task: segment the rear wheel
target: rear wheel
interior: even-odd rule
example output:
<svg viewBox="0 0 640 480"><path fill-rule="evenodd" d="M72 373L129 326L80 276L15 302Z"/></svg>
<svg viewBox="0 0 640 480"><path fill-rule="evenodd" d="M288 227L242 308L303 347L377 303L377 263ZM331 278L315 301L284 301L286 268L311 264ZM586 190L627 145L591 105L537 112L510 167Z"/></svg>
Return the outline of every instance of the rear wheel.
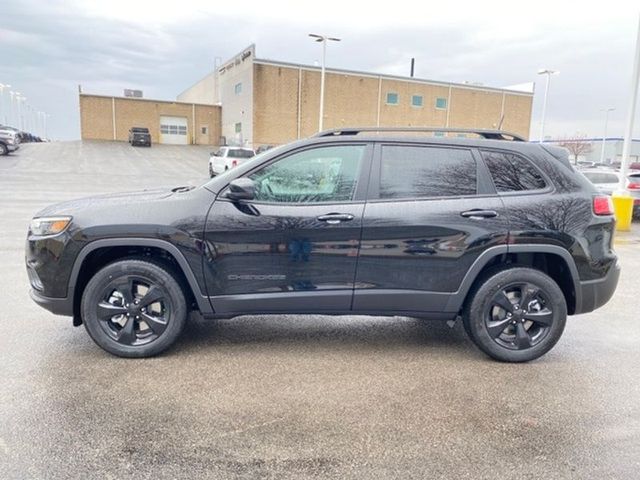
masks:
<svg viewBox="0 0 640 480"><path fill-rule="evenodd" d="M0 156L6 155L8 154L8 150L6 146L2 143L0 143Z"/></svg>
<svg viewBox="0 0 640 480"><path fill-rule="evenodd" d="M210 178L213 178L215 175L213 170L210 164L209 166L209 172Z"/></svg>
<svg viewBox="0 0 640 480"><path fill-rule="evenodd" d="M566 323L567 309L563 293L555 281L542 272L534 269L517 267L500 271L487 278L475 291L465 310L464 321L465 328L472 341L485 353L495 359L508 362L526 362L540 357L550 350L557 342L562 334Z"/></svg>
<svg viewBox="0 0 640 480"><path fill-rule="evenodd" d="M83 322L91 338L103 349L115 355L123 357L146 357L158 354L170 347L182 332L187 316L187 305L183 291L171 271L163 266L143 260L127 259L110 264L96 273L87 284L82 297L81 308Z"/></svg>

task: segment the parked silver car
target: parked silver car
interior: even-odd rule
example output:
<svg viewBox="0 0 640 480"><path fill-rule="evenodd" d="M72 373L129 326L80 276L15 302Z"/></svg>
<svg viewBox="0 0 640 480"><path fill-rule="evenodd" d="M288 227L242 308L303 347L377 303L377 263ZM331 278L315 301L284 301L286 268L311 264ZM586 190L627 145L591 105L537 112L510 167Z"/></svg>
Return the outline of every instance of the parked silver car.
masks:
<svg viewBox="0 0 640 480"><path fill-rule="evenodd" d="M609 195L618 189L621 175L620 171L610 170L600 170L591 169L587 170L582 170L582 174L593 183L598 190L603 193ZM640 217L640 171L632 171L627 177L626 187L634 198L634 217Z"/></svg>

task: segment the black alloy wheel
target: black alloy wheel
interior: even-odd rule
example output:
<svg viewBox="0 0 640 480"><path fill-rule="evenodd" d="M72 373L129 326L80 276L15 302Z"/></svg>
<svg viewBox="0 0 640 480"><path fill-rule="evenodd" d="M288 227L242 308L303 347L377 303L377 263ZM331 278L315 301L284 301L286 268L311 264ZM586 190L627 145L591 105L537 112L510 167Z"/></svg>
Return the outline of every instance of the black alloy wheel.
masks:
<svg viewBox="0 0 640 480"><path fill-rule="evenodd" d="M465 329L473 342L485 353L495 359L508 362L526 362L540 357L550 350L558 341L566 325L567 309L564 294L556 282L543 272L532 268L515 266L497 271L482 280L472 292L466 304L463 317Z"/></svg>
<svg viewBox="0 0 640 480"><path fill-rule="evenodd" d="M549 306L549 302L544 292L534 284L528 283L517 283L506 286L496 293L488 304L485 313L485 320L487 331L497 344L509 349L522 350L530 348L540 343L550 331L554 318L553 312Z"/></svg>
<svg viewBox="0 0 640 480"><path fill-rule="evenodd" d="M117 342L127 346L143 345L154 341L164 332L171 316L172 307L168 294L163 287L154 283L150 279L135 275L125 275L110 282L104 289L100 301L96 306L96 313L102 329Z"/></svg>
<svg viewBox="0 0 640 480"><path fill-rule="evenodd" d="M94 341L105 350L116 355L126 357L145 357L155 355L169 348L179 336L185 324L187 313L187 305L184 293L174 272L169 267L146 260L128 259L112 263L100 270L90 279L83 293L81 306L82 318L88 332Z"/></svg>

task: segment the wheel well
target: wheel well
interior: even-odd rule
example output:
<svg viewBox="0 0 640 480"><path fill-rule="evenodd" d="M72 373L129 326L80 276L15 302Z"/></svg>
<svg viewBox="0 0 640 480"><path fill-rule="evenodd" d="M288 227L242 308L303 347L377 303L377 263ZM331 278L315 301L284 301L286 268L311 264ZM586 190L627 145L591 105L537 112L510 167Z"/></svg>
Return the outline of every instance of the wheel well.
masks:
<svg viewBox="0 0 640 480"><path fill-rule="evenodd" d="M73 323L76 327L81 324L80 306L82 295L87 284L94 274L103 267L118 260L133 258L151 261L168 269L174 274L184 293L188 304L191 309L197 309L195 297L182 269L174 257L167 251L158 247L136 246L115 246L98 248L92 251L84 258L76 280L74 290Z"/></svg>
<svg viewBox="0 0 640 480"><path fill-rule="evenodd" d="M576 307L576 293L571 272L564 258L558 255L552 253L532 252L515 252L496 256L485 265L474 281L474 286L480 281L490 275L497 269L503 269L507 266L533 268L543 272L553 279L557 283L564 295L567 306L567 311L569 315L574 314ZM468 293L465 302L469 299L470 295Z"/></svg>

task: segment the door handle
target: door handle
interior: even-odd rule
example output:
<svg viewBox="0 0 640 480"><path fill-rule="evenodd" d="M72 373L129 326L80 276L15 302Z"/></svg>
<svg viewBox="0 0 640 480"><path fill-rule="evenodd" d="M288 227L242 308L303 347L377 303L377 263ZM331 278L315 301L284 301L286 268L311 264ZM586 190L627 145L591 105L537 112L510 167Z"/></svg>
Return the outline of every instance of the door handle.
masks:
<svg viewBox="0 0 640 480"><path fill-rule="evenodd" d="M344 221L350 221L354 219L354 215L350 214L342 213L329 213L329 214L318 216L317 219L319 221L325 222L329 224L338 224Z"/></svg>
<svg viewBox="0 0 640 480"><path fill-rule="evenodd" d="M472 209L472 210L461 212L460 216L467 218L474 219L493 218L498 216L498 213L496 211L492 210Z"/></svg>

